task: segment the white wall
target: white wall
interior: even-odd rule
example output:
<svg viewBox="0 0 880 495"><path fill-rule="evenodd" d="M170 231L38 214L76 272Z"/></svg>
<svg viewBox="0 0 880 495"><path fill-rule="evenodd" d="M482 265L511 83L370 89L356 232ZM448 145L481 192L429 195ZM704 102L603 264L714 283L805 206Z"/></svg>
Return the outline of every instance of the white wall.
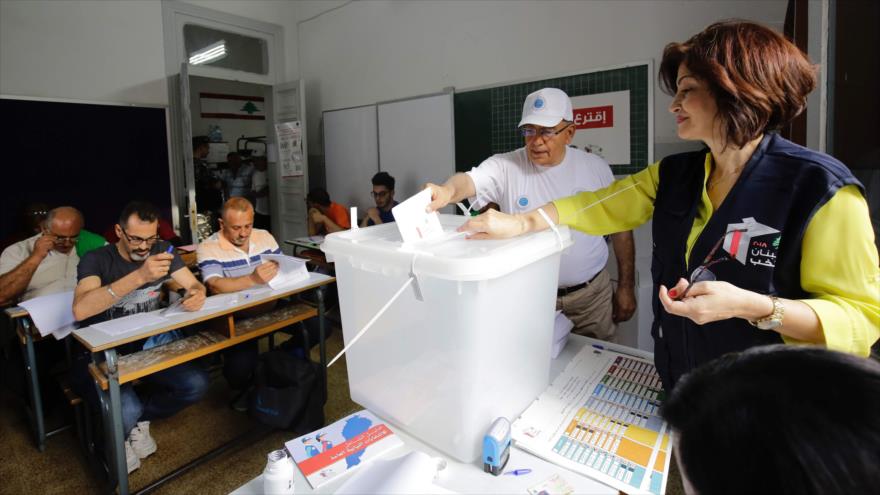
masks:
<svg viewBox="0 0 880 495"><path fill-rule="evenodd" d="M393 1L364 1L351 3L299 24L299 71L306 82L309 145L311 150L321 150L319 122L322 111L435 92L448 86L463 89L525 79L531 79L650 59L659 62L663 46L670 41L682 41L713 21L733 17L751 18L781 29L786 9L786 0L719 0L685 1L659 0L597 1L551 2L521 1L501 2ZM670 100L657 89L655 93L655 127L657 144L677 143L673 122L665 110Z"/></svg>
<svg viewBox="0 0 880 495"><path fill-rule="evenodd" d="M168 99L165 77L161 2L156 0L90 1L0 0L0 94L97 101L167 105ZM274 1L213 0L189 2L207 8L285 26L285 79L296 79L298 71L296 57L295 3Z"/></svg>
<svg viewBox="0 0 880 495"><path fill-rule="evenodd" d="M100 101L167 105L160 2L138 0L125 2L85 1L23 1L3 0L0 4L0 94Z"/></svg>

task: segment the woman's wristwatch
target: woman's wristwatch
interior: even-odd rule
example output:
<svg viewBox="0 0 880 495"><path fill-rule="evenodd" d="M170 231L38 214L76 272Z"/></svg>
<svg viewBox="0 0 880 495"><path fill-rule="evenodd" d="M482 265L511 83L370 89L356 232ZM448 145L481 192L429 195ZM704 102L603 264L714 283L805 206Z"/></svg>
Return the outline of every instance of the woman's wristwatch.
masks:
<svg viewBox="0 0 880 495"><path fill-rule="evenodd" d="M776 296L769 296L773 305L773 310L771 314L767 316L754 321L748 320L750 324L762 330L774 330L780 326L781 326L785 311L784 305L782 303Z"/></svg>

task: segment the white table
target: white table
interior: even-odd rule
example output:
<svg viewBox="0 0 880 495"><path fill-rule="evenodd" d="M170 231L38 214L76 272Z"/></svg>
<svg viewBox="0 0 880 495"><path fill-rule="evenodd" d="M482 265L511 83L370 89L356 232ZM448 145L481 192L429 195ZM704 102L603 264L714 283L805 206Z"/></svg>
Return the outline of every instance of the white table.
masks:
<svg viewBox="0 0 880 495"><path fill-rule="evenodd" d="M583 475L558 466L514 446L511 447L510 459L505 467L505 472L510 470L528 468L533 472L521 476L503 475L496 477L484 472L481 458L471 463L464 463L454 460L391 424L392 428L403 441L405 446L392 452L388 458L404 455L414 450L422 451L433 457L440 457L446 460L447 464L436 483L443 489L459 493L505 493L527 493L527 489L545 480L554 474L558 474L574 487L575 493L616 495L619 491ZM558 358L553 361L551 367L551 382L584 346L594 344L601 345L608 349L632 352L633 349L572 334L567 345ZM342 476L314 491L299 470L294 468L295 494L319 493L324 494L334 493L349 475ZM258 495L263 493L262 484L262 474L233 491L231 495ZM370 469L368 465L360 469Z"/></svg>

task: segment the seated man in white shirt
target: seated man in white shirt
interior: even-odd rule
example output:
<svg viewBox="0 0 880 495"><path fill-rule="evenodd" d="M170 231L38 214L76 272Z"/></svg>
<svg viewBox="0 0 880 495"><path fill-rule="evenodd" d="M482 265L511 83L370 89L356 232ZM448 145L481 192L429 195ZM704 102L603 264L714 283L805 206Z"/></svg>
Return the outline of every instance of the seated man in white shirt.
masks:
<svg viewBox="0 0 880 495"><path fill-rule="evenodd" d="M531 210L552 200L579 192L597 190L610 184L614 180L609 165L599 156L569 147L576 132L571 101L563 91L555 88L545 88L527 95L518 129L524 139L524 146L513 151L492 156L468 172L455 174L442 185L427 184L432 191L432 202L428 208L435 210L468 197L477 210L490 202L499 204L503 213L516 213ZM562 254L559 276L556 307L575 324L572 332L605 340L614 340L617 322L629 320L635 309L634 280L634 244L631 230L614 234L611 238L617 260L619 277L617 290L613 290L609 274L605 268L608 257L608 250L604 238L572 231L574 246Z"/></svg>
<svg viewBox="0 0 880 495"><path fill-rule="evenodd" d="M221 208L220 230L198 245L197 256L203 282L212 294L235 292L266 284L278 273L278 265L274 262L262 263L261 254L281 254L281 250L272 235L267 231L253 228L254 218L254 208L248 200L242 197L231 197ZM250 383L258 358L258 348L256 339L235 346L223 352L224 362L223 374L232 389L244 392ZM241 393L231 406L237 410L246 412L246 394ZM261 305L248 311L249 314L261 312L271 308Z"/></svg>
<svg viewBox="0 0 880 495"><path fill-rule="evenodd" d="M0 256L0 307L43 295L73 290L77 281L77 267L79 260L75 247L79 234L84 224L82 214L75 208L65 206L51 210L48 214L43 232L7 247Z"/></svg>

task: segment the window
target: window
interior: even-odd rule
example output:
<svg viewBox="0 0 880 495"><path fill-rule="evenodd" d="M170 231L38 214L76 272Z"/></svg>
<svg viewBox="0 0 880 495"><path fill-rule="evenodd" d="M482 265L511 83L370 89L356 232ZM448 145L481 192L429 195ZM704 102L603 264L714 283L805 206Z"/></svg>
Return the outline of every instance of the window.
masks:
<svg viewBox="0 0 880 495"><path fill-rule="evenodd" d="M267 42L263 39L252 37L193 24L185 24L183 29L185 50L190 64L235 70L264 75L268 74L269 66Z"/></svg>

